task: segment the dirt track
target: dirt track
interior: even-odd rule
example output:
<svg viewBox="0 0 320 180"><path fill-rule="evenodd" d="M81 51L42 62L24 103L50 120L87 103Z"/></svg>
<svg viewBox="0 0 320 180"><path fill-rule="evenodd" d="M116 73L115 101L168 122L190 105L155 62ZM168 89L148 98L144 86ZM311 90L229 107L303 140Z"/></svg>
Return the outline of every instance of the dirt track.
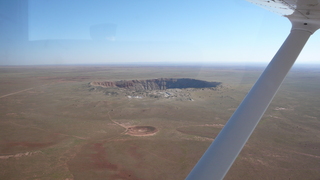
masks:
<svg viewBox="0 0 320 180"><path fill-rule="evenodd" d="M17 92L11 93L1 96L0 97L1 98L2 98L16 94L30 90L35 89L33 88L27 88L29 89L25 89Z"/></svg>

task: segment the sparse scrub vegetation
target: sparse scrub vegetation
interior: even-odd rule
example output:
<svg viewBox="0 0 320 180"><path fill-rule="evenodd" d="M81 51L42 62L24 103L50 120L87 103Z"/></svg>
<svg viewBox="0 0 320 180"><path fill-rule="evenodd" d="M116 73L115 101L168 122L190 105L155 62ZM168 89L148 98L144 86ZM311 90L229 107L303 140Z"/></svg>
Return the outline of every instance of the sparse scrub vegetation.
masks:
<svg viewBox="0 0 320 180"><path fill-rule="evenodd" d="M147 179L184 179L225 124L261 72L261 68L221 67L159 67L91 66L72 66L62 67L39 66L35 67L0 67L0 159L0 179ZM320 115L319 76L320 68L311 70L295 68L289 74L264 116L227 175L224 179L316 179L320 177L320 142ZM190 88L158 90L157 93L138 91L126 91L115 87L110 89L90 85L90 82L116 81L138 79L155 79L160 78L188 78L211 82L222 82L222 87L194 89ZM136 133L142 136L133 136L129 130ZM143 136L146 132L150 136Z"/></svg>

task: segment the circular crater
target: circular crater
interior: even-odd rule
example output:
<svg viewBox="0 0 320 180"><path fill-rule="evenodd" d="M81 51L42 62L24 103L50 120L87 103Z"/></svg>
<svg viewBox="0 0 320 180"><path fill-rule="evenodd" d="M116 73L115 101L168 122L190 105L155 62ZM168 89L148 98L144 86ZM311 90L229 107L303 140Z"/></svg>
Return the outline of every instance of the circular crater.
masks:
<svg viewBox="0 0 320 180"><path fill-rule="evenodd" d="M133 127L128 127L126 135L127 134L128 134L132 136L150 136L156 134L158 131L155 127L151 126L131 126Z"/></svg>

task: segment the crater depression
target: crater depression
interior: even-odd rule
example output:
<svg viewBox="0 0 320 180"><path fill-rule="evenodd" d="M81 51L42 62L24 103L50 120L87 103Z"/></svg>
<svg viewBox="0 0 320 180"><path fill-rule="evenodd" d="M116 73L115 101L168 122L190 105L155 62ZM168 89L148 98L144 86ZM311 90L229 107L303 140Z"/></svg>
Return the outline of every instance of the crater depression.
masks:
<svg viewBox="0 0 320 180"><path fill-rule="evenodd" d="M128 89L137 91L152 90L161 90L172 89L179 88L177 89L192 88L201 88L216 87L222 83L220 82L209 82L201 80L192 79L186 78L177 79L171 78L158 78L160 79L139 80L132 80L112 81L94 82L90 83L95 86L110 87L116 87Z"/></svg>
<svg viewBox="0 0 320 180"><path fill-rule="evenodd" d="M151 126L132 126L127 129L127 133L125 133L133 136L150 136L156 134L158 131L155 127Z"/></svg>
<svg viewBox="0 0 320 180"><path fill-rule="evenodd" d="M91 89L89 90L98 90L103 91L106 95L110 95L115 96L124 94L129 98L142 98L146 97L157 98L175 98L178 100L188 100L193 101L189 91L193 91L205 88L209 88L213 90L216 90L222 87L220 82L210 82L201 80L186 78L157 78L159 79L135 80L108 81L95 81L90 83Z"/></svg>

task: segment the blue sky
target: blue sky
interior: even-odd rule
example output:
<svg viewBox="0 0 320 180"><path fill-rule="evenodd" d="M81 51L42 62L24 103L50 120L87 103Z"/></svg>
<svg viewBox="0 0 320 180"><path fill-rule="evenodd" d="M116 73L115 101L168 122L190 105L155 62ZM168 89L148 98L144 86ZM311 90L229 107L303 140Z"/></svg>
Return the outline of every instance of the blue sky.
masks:
<svg viewBox="0 0 320 180"><path fill-rule="evenodd" d="M29 45L23 52L27 58L21 57L8 61L1 60L1 64L82 64L129 63L159 62L170 63L228 63L269 62L289 33L291 25L287 19L242 0L217 1L207 0L194 1L190 0L164 0L160 1L150 0L119 0L115 1L105 0L49 0L43 1L29 0ZM319 47L319 33L316 32L309 41L296 63L320 63L316 48ZM97 35L99 40L91 38L90 31L95 27L105 28L105 32Z"/></svg>

